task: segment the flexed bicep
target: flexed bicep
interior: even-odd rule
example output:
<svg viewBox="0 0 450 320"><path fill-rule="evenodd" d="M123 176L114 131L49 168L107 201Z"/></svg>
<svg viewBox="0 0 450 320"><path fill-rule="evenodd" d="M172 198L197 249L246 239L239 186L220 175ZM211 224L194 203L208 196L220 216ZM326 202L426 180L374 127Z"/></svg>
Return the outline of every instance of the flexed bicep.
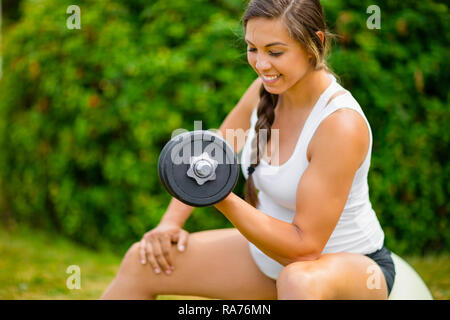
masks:
<svg viewBox="0 0 450 320"><path fill-rule="evenodd" d="M356 172L364 158L368 147L368 138L363 132L368 129L362 121L356 120L352 114L349 118L349 112L342 110L333 114L322 123L315 135L314 146L310 162L299 182L296 194L296 212L293 222L299 229L300 234L311 243L313 250L321 252L325 246L339 220L349 195Z"/></svg>

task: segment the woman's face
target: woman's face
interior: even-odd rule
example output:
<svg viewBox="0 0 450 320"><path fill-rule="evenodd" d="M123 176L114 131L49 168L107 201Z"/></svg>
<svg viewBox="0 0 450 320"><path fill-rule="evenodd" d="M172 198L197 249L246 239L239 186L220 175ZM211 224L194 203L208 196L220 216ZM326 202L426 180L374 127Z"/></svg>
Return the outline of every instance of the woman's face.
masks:
<svg viewBox="0 0 450 320"><path fill-rule="evenodd" d="M273 94L280 94L295 85L310 70L311 66L309 60L310 56L295 39L291 39L288 31L280 19L258 18L251 18L246 25L245 40L248 45L247 59L249 63L263 81L266 90Z"/></svg>

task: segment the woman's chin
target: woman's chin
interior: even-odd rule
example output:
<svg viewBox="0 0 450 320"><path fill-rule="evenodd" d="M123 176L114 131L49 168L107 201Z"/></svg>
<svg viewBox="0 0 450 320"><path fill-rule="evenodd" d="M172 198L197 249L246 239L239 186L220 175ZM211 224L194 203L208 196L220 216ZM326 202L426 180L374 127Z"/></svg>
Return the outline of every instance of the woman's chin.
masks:
<svg viewBox="0 0 450 320"><path fill-rule="evenodd" d="M278 80L276 83L272 84L270 84L263 82L264 87L267 92L278 95L282 93L286 90L286 85L283 83L278 83Z"/></svg>
<svg viewBox="0 0 450 320"><path fill-rule="evenodd" d="M265 87L264 85L266 91L272 94L277 95L278 95L284 91L277 88L271 87L265 85Z"/></svg>

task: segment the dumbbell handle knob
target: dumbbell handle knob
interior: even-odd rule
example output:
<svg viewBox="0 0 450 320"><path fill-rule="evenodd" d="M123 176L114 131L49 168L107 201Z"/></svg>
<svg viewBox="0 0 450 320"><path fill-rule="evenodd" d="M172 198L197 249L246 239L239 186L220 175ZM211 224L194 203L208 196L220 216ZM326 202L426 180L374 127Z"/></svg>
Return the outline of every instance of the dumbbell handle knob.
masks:
<svg viewBox="0 0 450 320"><path fill-rule="evenodd" d="M212 174L213 168L210 162L207 161L203 159L201 159L195 163L194 169L194 173L199 177L201 178L205 178Z"/></svg>
<svg viewBox="0 0 450 320"><path fill-rule="evenodd" d="M215 170L217 168L218 162L210 157L207 152L205 152L198 157L191 157L190 162L190 166L187 172L188 176L196 180L197 184L202 185L206 182L216 179Z"/></svg>

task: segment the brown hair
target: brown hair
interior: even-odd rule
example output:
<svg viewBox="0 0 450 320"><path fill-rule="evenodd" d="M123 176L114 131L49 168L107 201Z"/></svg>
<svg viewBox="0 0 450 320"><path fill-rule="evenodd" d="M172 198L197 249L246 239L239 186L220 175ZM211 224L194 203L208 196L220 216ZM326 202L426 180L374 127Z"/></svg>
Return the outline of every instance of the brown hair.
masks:
<svg viewBox="0 0 450 320"><path fill-rule="evenodd" d="M315 70L324 69L330 73L334 74L326 63L326 55L330 46L330 41L335 35L331 33L327 30L326 22L322 7L318 0L251 0L242 18L244 30L246 29L248 21L252 18L261 17L272 19L280 18L285 25L292 39L296 39L307 52L312 55L311 63ZM258 202L256 189L253 180L252 173L259 164L267 143L270 139L271 135L271 128L275 118L275 110L278 100L278 95L272 94L265 90L264 85L261 85L260 92L260 99L257 110L258 119L255 125L255 137L252 142L252 150L248 170L249 174L245 188L245 200L249 203L256 207ZM323 43L316 33L318 31L324 32L324 39ZM260 139L260 130L267 134L266 139Z"/></svg>

